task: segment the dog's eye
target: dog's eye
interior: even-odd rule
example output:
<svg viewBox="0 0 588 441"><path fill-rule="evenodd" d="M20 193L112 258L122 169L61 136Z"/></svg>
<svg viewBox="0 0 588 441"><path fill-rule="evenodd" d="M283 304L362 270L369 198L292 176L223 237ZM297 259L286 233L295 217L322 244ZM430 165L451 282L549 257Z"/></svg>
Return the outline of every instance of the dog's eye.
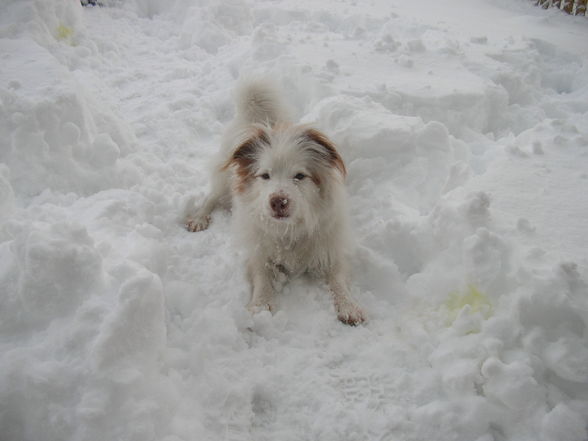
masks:
<svg viewBox="0 0 588 441"><path fill-rule="evenodd" d="M294 180L295 180L299 181L304 179L307 176L302 173L299 173L294 176Z"/></svg>
<svg viewBox="0 0 588 441"><path fill-rule="evenodd" d="M268 173L264 173L259 176L264 180L268 180L270 179L270 175Z"/></svg>

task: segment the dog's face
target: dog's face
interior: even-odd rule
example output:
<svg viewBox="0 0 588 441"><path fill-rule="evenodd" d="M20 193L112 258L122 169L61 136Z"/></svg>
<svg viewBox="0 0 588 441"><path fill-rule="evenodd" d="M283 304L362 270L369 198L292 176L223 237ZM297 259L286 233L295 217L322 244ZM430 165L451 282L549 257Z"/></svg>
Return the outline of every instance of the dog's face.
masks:
<svg viewBox="0 0 588 441"><path fill-rule="evenodd" d="M235 150L227 165L234 167L233 191L253 220L258 221L278 232L304 229L309 232L315 229L323 213L328 209L332 186L341 183L345 174L345 166L334 146L323 134L314 129L303 126L279 126L272 128L256 124L246 138Z"/></svg>

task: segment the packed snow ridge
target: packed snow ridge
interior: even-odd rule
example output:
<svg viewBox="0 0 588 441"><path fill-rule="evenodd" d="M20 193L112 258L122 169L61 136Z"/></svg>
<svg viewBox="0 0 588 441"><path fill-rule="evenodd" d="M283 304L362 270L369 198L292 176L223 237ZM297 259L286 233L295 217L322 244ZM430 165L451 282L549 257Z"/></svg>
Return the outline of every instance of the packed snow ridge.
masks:
<svg viewBox="0 0 588 441"><path fill-rule="evenodd" d="M588 441L588 235L584 234L588 212L588 30L585 19L538 8L526 0L383 1L324 0L226 1L153 0L115 1L86 9L73 0L8 0L0 8L0 441L192 440L449 441ZM251 315L245 308L249 295L241 251L232 240L230 212L217 212L208 231L193 234L184 229L181 216L189 202L202 200L208 189L208 163L233 112L232 91L241 75L268 74L280 84L298 120L313 124L334 139L348 167L347 187L355 242L353 296L368 313L368 323L352 328L338 322L325 287L308 279L292 281L278 297L276 312Z"/></svg>

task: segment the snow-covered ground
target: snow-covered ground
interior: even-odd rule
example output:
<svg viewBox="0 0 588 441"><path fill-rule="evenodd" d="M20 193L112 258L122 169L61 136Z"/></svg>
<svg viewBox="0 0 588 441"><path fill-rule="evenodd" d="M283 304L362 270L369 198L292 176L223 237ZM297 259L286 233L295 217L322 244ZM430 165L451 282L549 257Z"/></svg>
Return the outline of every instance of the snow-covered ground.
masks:
<svg viewBox="0 0 588 441"><path fill-rule="evenodd" d="M83 8L74 0L4 0L0 5L0 441L219 441L367 441L588 441L588 235L584 234L588 210L588 21L537 8L527 0L369 0L209 0L134 0L103 8ZM230 213L217 212L208 231L189 234L180 223L186 204L206 195L208 162L233 111L231 94L239 75L259 72L271 75L280 83L300 120L314 123L335 140L347 164L351 212L357 250L354 259L354 296L366 309L370 321L354 329L338 322L324 286L308 280L294 280L278 298L278 313L252 316L244 308L249 296L240 250L231 240Z"/></svg>

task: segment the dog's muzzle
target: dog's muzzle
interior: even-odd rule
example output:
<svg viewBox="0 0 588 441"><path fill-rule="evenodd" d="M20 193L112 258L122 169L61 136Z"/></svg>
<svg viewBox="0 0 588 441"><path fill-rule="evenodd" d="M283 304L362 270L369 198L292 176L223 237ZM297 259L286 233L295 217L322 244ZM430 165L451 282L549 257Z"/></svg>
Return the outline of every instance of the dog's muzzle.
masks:
<svg viewBox="0 0 588 441"><path fill-rule="evenodd" d="M290 200L284 195L275 195L270 198L269 204L271 208L273 217L279 219L288 218L290 214L289 212L290 206Z"/></svg>

